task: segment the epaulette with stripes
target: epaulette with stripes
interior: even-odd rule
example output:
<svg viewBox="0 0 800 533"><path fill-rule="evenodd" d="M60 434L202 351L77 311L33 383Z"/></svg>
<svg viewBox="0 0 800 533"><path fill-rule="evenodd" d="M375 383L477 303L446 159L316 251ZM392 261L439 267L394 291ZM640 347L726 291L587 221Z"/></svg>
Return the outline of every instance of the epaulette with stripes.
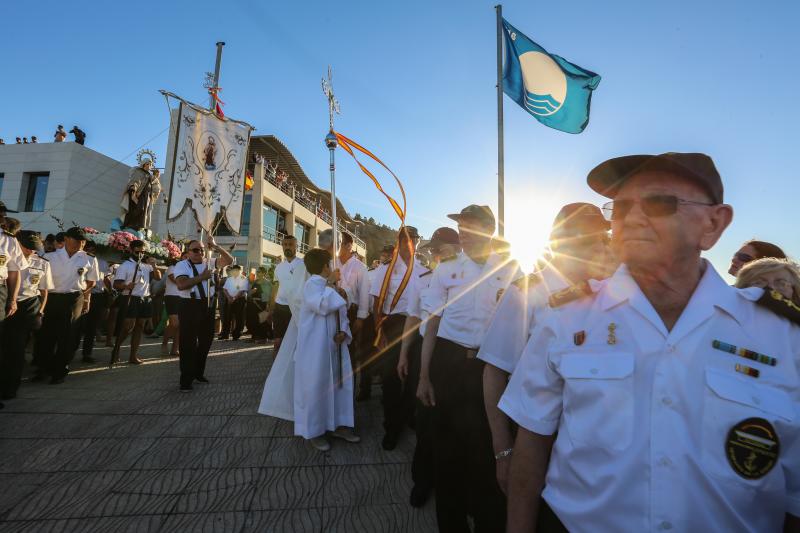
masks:
<svg viewBox="0 0 800 533"><path fill-rule="evenodd" d="M533 287L537 285L543 281L543 276L542 278L541 272L535 272L520 278L513 282L512 283L520 289L523 290L527 288Z"/></svg>
<svg viewBox="0 0 800 533"><path fill-rule="evenodd" d="M758 299L756 303L766 308L776 314L787 319L800 326L800 306L796 305L792 300L786 298L776 290L770 290L766 289L762 297Z"/></svg>
<svg viewBox="0 0 800 533"><path fill-rule="evenodd" d="M550 307L553 308L559 307L582 298L593 294L594 292L587 281L584 281L562 290L556 292L550 295L548 301Z"/></svg>
<svg viewBox="0 0 800 533"><path fill-rule="evenodd" d="M433 270L427 270L427 271L419 275L418 277L421 278L425 276L431 275L433 272Z"/></svg>

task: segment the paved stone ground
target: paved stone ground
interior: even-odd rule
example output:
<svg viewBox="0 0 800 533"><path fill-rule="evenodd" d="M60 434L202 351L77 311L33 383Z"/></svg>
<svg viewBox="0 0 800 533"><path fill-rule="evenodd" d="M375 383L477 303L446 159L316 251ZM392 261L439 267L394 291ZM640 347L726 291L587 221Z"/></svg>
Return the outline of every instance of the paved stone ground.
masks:
<svg viewBox="0 0 800 533"><path fill-rule="evenodd" d="M356 424L363 441L356 445L334 440L332 451L322 454L292 435L292 424L256 414L265 377L273 359L272 350L244 342L215 342L207 370L211 385L197 385L191 395L177 392L177 360L157 357L159 344L151 344L142 351L147 363L137 367L124 365L109 371L101 365L79 365L63 385L23 383L18 399L7 402L0 414L0 531L51 532L60 531L93 532L257 531L270 532L423 532L436 530L432 501L421 511L409 507L410 465L414 437L407 431L396 450L386 453L379 444L382 436L379 397L356 407ZM101 349L95 354L106 362L109 349Z"/></svg>

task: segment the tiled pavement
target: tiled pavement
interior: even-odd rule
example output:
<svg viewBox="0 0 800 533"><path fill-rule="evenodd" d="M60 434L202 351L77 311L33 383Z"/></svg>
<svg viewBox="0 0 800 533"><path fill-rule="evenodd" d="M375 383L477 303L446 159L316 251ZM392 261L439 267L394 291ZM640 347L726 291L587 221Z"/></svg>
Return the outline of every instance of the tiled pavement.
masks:
<svg viewBox="0 0 800 533"><path fill-rule="evenodd" d="M177 392L177 360L157 357L158 344L144 347L145 364L137 367L122 365L110 371L101 365L78 366L63 385L23 383L18 399L7 402L0 414L0 531L49 532L212 532L423 532L436 530L432 502L419 511L408 506L413 435L406 431L397 449L388 453L381 448L381 411L378 397L356 407L357 430L363 439L360 445L334 441L332 451L322 454L292 435L292 424L256 414L265 377L274 357L271 349L244 342L215 342L207 370L211 385L196 385L193 394ZM95 354L107 361L107 348Z"/></svg>

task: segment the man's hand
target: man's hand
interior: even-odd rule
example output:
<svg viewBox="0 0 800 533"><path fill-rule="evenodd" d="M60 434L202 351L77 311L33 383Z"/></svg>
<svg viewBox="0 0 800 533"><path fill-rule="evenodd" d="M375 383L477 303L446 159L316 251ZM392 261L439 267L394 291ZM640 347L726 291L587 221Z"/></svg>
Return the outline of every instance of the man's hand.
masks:
<svg viewBox="0 0 800 533"><path fill-rule="evenodd" d="M334 342L338 345L340 345L346 340L346 336L344 332L340 331L335 334L333 338Z"/></svg>
<svg viewBox="0 0 800 533"><path fill-rule="evenodd" d="M336 269L332 271L327 280L329 284L335 284L339 282L341 277L339 269Z"/></svg>
<svg viewBox="0 0 800 533"><path fill-rule="evenodd" d="M214 272L210 269L206 268L201 274L200 272L199 278L203 281L207 280L211 278Z"/></svg>
<svg viewBox="0 0 800 533"><path fill-rule="evenodd" d="M207 246L210 248L216 249L217 245L213 236L214 235L209 234L207 237L206 242Z"/></svg>
<svg viewBox="0 0 800 533"><path fill-rule="evenodd" d="M408 375L408 371L409 363L408 358L406 354L401 354L398 362L397 369L398 376L402 382L406 382L405 381Z"/></svg>
<svg viewBox="0 0 800 533"><path fill-rule="evenodd" d="M507 456L496 459L496 477L499 487L506 496L508 493L508 487L509 469L511 462L511 456Z"/></svg>
<svg viewBox="0 0 800 533"><path fill-rule="evenodd" d="M428 377L420 377L417 392L417 398L427 407L431 407L436 405L433 385Z"/></svg>
<svg viewBox="0 0 800 533"><path fill-rule="evenodd" d="M16 299L12 299L7 303L6 314L6 318L10 317L16 313L17 309L17 303Z"/></svg>

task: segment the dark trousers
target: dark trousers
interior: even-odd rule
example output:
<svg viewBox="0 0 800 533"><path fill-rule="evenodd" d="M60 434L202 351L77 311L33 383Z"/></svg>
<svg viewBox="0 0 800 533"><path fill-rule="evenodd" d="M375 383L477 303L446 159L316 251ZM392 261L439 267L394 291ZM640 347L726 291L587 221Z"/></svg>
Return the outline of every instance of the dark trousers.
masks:
<svg viewBox="0 0 800 533"><path fill-rule="evenodd" d="M16 313L4 321L4 334L2 340L2 353L0 357L0 391L5 396L15 396L19 386L24 366L26 345L34 326L40 306L40 297L33 297L24 300L18 301Z"/></svg>
<svg viewBox="0 0 800 533"><path fill-rule="evenodd" d="M387 434L397 435L402 431L403 427L410 419L413 413L414 403L409 404L403 393L402 383L397 373L397 368L401 347L401 339L406 317L400 314L394 314L387 317L383 324L383 334L386 341L387 349L378 358L377 363L381 373L382 383L382 401L384 416L384 428Z"/></svg>
<svg viewBox="0 0 800 533"><path fill-rule="evenodd" d="M195 378L204 377L207 356L213 340L214 330L214 319L213 308L209 310L206 300L183 298L180 303L178 316L180 336L179 340L180 354L180 386L190 386Z"/></svg>
<svg viewBox="0 0 800 533"><path fill-rule="evenodd" d="M74 354L75 340L78 333L77 327L82 307L82 295L79 291L70 293L49 293L41 330L39 338L40 360L40 367L54 378L63 378L68 372L68 366Z"/></svg>
<svg viewBox="0 0 800 533"><path fill-rule="evenodd" d="M268 309L269 304L255 299L251 299L247 301L246 310L246 316L245 320L247 329L252 336L254 340L258 340L272 338L272 325L271 320L261 323L259 317L259 313Z"/></svg>
<svg viewBox="0 0 800 533"><path fill-rule="evenodd" d="M374 343L375 339L375 324L373 314L370 314L364 321L360 334L355 342L356 346L353 369L356 369L359 377L358 384L358 394L363 395L367 395L371 392L372 378L372 374L374 370L374 362L371 358L375 353Z"/></svg>
<svg viewBox="0 0 800 533"><path fill-rule="evenodd" d="M226 312L223 315L223 322L221 336L227 336L232 333L233 339L238 339L241 335L244 325L245 310L246 302L246 298L238 298L231 302L225 301Z"/></svg>
<svg viewBox="0 0 800 533"><path fill-rule="evenodd" d="M434 434L435 429L434 420L434 409L423 405L416 397L416 392L420 376L422 337L416 332L415 337L409 353L409 370L403 391L404 401L407 405L415 406L415 421L416 443L412 463L412 479L415 485L421 488L430 489L435 486L435 463Z"/></svg>
<svg viewBox="0 0 800 533"><path fill-rule="evenodd" d="M85 357L91 356L95 343L95 338L97 333L98 325L103 318L107 309L108 295L104 292L102 293L92 293L91 296L89 312L82 316L79 320L81 324L80 329L80 334L83 338L82 355Z"/></svg>
<svg viewBox="0 0 800 533"><path fill-rule="evenodd" d="M467 349L449 340L437 338L431 368L431 377L436 399L434 411L436 475L436 509L440 532L469 532L467 517L472 516L476 533L505 531L506 515L505 498L496 481L495 466L490 430L484 407L482 381L483 361L467 357Z"/></svg>

